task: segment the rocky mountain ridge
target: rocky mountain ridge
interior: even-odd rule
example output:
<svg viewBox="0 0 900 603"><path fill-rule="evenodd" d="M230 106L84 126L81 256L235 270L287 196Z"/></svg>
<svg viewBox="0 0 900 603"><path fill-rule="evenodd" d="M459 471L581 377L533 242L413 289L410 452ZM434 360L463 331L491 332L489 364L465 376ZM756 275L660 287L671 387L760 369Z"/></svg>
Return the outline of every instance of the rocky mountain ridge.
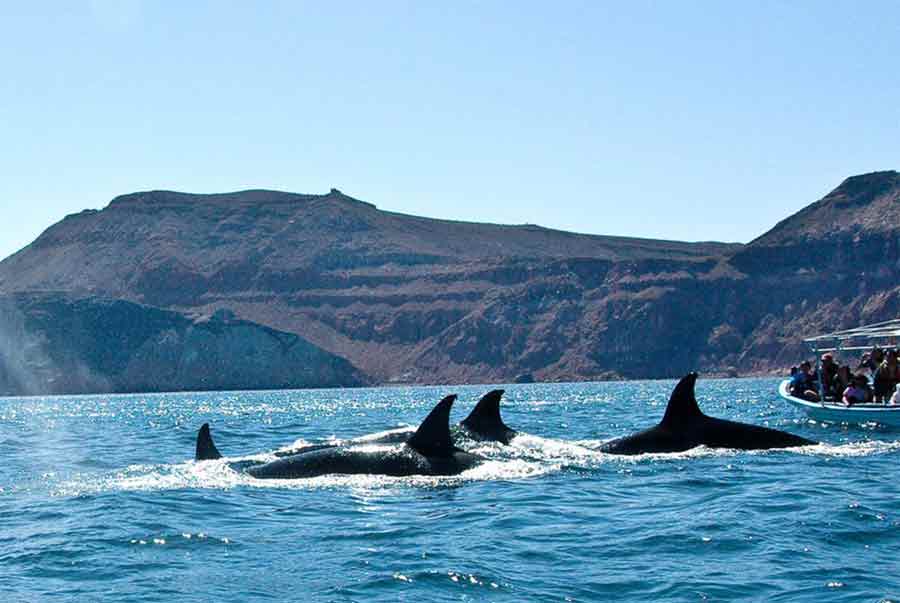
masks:
<svg viewBox="0 0 900 603"><path fill-rule="evenodd" d="M799 336L897 314L899 176L896 171L850 177L834 191L748 244L688 243L576 234L527 225L510 226L436 220L387 212L334 190L322 196L258 190L212 195L152 191L116 197L104 210L78 213L53 226L29 246L0 263L0 294L64 291L70 297L119 299L184 315L228 310L243 320L298 336L329 353L346 359L374 382L425 383L511 381L525 374L544 381L675 376L693 368L727 374L746 374L774 370L803 352Z"/></svg>

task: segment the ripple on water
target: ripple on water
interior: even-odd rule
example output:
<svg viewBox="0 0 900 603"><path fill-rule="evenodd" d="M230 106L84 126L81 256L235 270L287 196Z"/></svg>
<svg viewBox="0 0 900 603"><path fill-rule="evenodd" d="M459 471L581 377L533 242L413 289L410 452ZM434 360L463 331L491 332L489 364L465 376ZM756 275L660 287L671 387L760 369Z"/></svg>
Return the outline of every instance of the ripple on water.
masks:
<svg viewBox="0 0 900 603"><path fill-rule="evenodd" d="M505 422L525 433L510 445L470 444L488 462L454 477L325 476L302 480L254 480L223 462L191 462L197 426L212 423L219 446L237 460L266 451L415 424L450 387L46 398L0 401L0 517L0 597L4 600L99 600L111 597L137 601L282 600L294 594L309 601L441 601L604 600L883 601L900 599L900 580L893 570L900 539L896 502L898 432L879 428L853 428L812 424L778 401L773 380L707 381L697 385L702 408L720 417L767 424L824 442L819 445L785 451L746 452L700 448L673 455L612 456L596 450L603 442L658 422L673 382L607 383L506 386ZM462 417L489 386L451 388L461 394L455 413Z"/></svg>

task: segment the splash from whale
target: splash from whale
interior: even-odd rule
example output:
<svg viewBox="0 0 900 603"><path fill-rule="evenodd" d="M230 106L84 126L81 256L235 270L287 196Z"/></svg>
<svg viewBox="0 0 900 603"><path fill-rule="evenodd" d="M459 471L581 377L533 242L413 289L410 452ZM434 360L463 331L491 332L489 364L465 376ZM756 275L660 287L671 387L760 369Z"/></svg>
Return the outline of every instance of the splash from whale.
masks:
<svg viewBox="0 0 900 603"><path fill-rule="evenodd" d="M360 445L351 443L339 445L326 445L276 459L270 462L242 467L246 473L259 479L292 479L312 477L329 474L372 474L394 476L427 475L455 475L478 465L483 459L476 455L468 453L456 447L450 431L449 414L457 395L450 395L440 401L405 443L385 446ZM212 440L208 425L204 423L198 434L195 459L199 461L217 459L221 456Z"/></svg>

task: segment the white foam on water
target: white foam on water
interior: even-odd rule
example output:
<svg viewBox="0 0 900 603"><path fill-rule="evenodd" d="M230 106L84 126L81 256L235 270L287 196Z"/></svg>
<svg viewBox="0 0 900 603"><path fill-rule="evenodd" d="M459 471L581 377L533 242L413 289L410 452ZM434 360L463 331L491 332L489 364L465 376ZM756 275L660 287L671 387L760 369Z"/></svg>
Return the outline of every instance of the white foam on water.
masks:
<svg viewBox="0 0 900 603"><path fill-rule="evenodd" d="M201 462L190 461L169 465L133 465L115 473L102 475L79 475L52 488L52 494L59 496L75 496L86 493L109 491L143 491L185 489L229 489L238 487L303 489L342 488L377 490L411 487L435 488L476 481L519 480L561 471L571 467L598 468L602 466L664 462L677 462L694 459L735 457L741 455L792 454L831 457L866 457L900 451L900 441L869 440L839 444L822 443L804 447L751 451L698 447L679 453L651 453L636 455L614 455L595 449L604 443L598 440L566 441L521 434L508 445L492 442L477 442L469 451L486 458L483 463L456 476L442 476L326 475L310 478L282 480L260 480L233 468L232 463L243 461L269 461L276 457L268 453ZM393 445L363 444L353 448L366 451L382 450ZM308 445L305 440L298 440L294 445Z"/></svg>
<svg viewBox="0 0 900 603"><path fill-rule="evenodd" d="M174 465L132 465L117 473L100 476L80 476L60 484L51 493L57 496L72 496L109 491L144 491L215 487L219 489L227 489L241 485L246 476L233 470L227 462L219 461L190 462Z"/></svg>
<svg viewBox="0 0 900 603"><path fill-rule="evenodd" d="M364 435L350 439L345 439L339 438L333 435L328 437L321 441L315 442L300 438L289 444L278 448L275 452L284 452L310 446L327 445L366 444L384 438L400 434L406 435L410 435L416 430L409 425L402 425L391 429Z"/></svg>
<svg viewBox="0 0 900 603"><path fill-rule="evenodd" d="M415 428L407 425L405 425L392 429L365 435L353 439L358 442L364 442L398 434L405 434L410 435L415 432Z"/></svg>
<svg viewBox="0 0 900 603"><path fill-rule="evenodd" d="M538 458L545 461L556 462L560 461L579 462L586 460L597 460L603 458L599 452L583 446L578 442L546 438L528 434L520 434L511 440L510 446L504 448L516 455L523 455Z"/></svg>
<svg viewBox="0 0 900 603"><path fill-rule="evenodd" d="M588 449L606 458L632 459L637 461L675 459L682 459L747 455L790 454L842 457L860 457L877 455L900 451L900 441L865 440L838 444L819 443L812 445L796 447L755 450L747 450L720 448L709 448L701 446L682 452L668 453L648 453L636 455L613 455L596 450L609 440L582 440L573 443Z"/></svg>
<svg viewBox="0 0 900 603"><path fill-rule="evenodd" d="M659 452L630 455L613 454L597 450L590 450L595 457L585 457L586 459L593 460L593 464L588 464L589 467L605 464L641 464L657 462L675 462L695 459L718 458L727 458L754 452L731 449L717 449L699 446L688 450L679 452ZM597 447L604 442L597 442Z"/></svg>
<svg viewBox="0 0 900 603"><path fill-rule="evenodd" d="M293 489L343 488L369 490L378 490L402 487L420 487L429 488L447 486L475 481L512 480L532 477L559 470L560 464L545 464L518 459L502 460L489 460L456 476L435 476L419 475L399 477L367 474L357 475L332 474L300 479L257 479L230 466L235 461L249 459L243 457L200 462L190 461L174 465L133 465L115 474L102 476L79 476L58 485L52 492L54 496L72 496L109 491L149 491L183 489L230 489L238 487ZM381 447L367 446L363 449L377 449Z"/></svg>
<svg viewBox="0 0 900 603"><path fill-rule="evenodd" d="M821 443L813 446L807 446L791 450L801 454L817 455L835 457L862 457L879 455L893 452L900 451L900 441L865 440L865 441L852 442L835 445L825 443Z"/></svg>
<svg viewBox="0 0 900 603"><path fill-rule="evenodd" d="M284 452L296 449L315 445L315 443L309 441L303 438L299 438L291 443L283 446L275 450L274 452ZM337 442L338 440L332 438L324 443L330 443Z"/></svg>

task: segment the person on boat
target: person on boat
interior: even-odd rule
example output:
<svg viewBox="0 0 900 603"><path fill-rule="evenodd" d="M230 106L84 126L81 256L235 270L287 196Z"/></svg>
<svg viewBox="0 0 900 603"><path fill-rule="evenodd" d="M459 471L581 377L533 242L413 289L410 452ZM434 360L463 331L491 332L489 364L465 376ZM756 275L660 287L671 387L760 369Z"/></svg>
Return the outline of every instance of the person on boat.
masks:
<svg viewBox="0 0 900 603"><path fill-rule="evenodd" d="M890 401L890 405L900 405L900 383L898 383L895 388L895 391Z"/></svg>
<svg viewBox="0 0 900 603"><path fill-rule="evenodd" d="M821 365L822 391L826 400L834 400L838 399L843 391L843 388L838 389L836 381L837 381L838 365L835 361L832 353L826 353L821 356Z"/></svg>
<svg viewBox="0 0 900 603"><path fill-rule="evenodd" d="M884 351L876 345L870 351L863 354L857 368L857 372L862 371L866 371L869 377L873 377L884 359Z"/></svg>
<svg viewBox="0 0 900 603"><path fill-rule="evenodd" d="M900 367L898 363L897 350L891 349L886 352L883 361L876 370L874 376L874 394L876 402L884 402L891 396L900 380Z"/></svg>
<svg viewBox="0 0 900 603"><path fill-rule="evenodd" d="M851 384L843 393L843 401L845 405L850 406L868 402L870 398L870 389L868 385L868 379L862 372L855 375Z"/></svg>
<svg viewBox="0 0 900 603"><path fill-rule="evenodd" d="M837 394L834 399L838 400L842 399L843 392L852 384L852 374L848 365L839 365L833 384Z"/></svg>
<svg viewBox="0 0 900 603"><path fill-rule="evenodd" d="M856 368L856 371L870 371L874 370L874 364L871 360L869 351L862 354L862 355Z"/></svg>
<svg viewBox="0 0 900 603"><path fill-rule="evenodd" d="M815 378L812 372L812 367L810 361L804 361L799 365L798 370L792 377L790 381L790 392L792 396L812 401L819 401L820 399L816 386Z"/></svg>

